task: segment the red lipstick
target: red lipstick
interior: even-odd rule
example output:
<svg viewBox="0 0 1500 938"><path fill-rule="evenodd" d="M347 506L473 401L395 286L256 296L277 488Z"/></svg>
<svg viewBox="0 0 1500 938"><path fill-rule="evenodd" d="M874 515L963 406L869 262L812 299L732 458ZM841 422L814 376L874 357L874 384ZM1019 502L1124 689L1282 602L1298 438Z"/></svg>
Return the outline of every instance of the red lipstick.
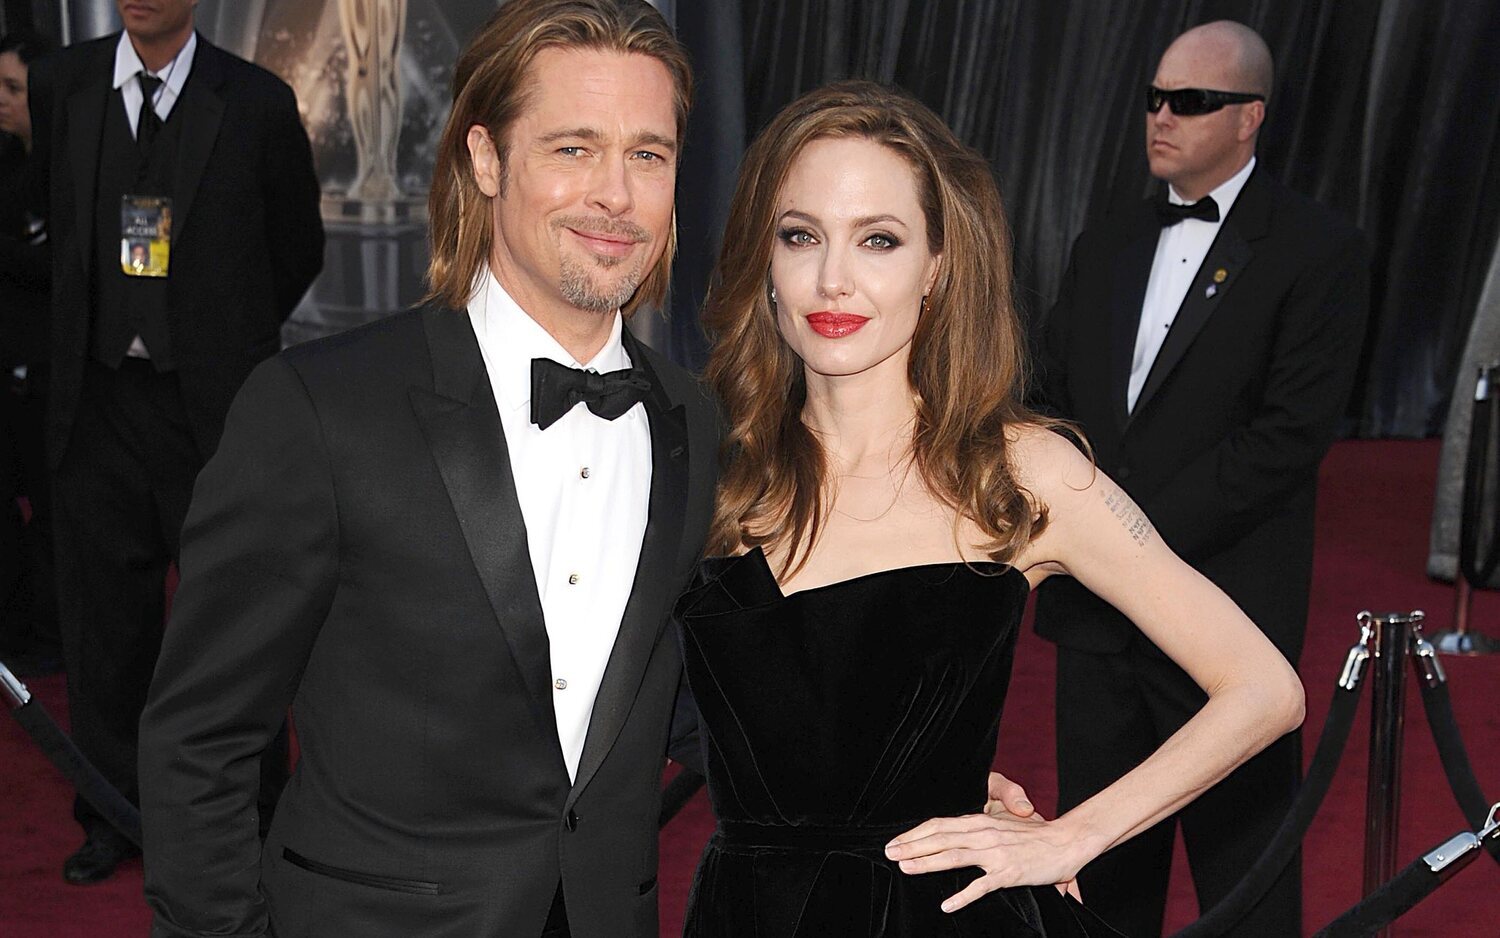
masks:
<svg viewBox="0 0 1500 938"><path fill-rule="evenodd" d="M811 328L821 336L829 338L842 338L857 332L870 318L852 313L832 311L821 311L808 314L806 319Z"/></svg>

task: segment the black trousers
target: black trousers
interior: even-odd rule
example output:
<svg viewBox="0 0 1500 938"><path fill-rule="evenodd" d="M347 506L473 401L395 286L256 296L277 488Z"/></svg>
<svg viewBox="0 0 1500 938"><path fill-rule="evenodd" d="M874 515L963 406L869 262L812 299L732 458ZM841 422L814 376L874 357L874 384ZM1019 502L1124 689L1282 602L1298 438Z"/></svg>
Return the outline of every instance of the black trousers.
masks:
<svg viewBox="0 0 1500 938"><path fill-rule="evenodd" d="M194 479L203 462L189 427L175 373L156 373L148 362L128 358L117 371L92 361L87 364L71 439L58 467L54 487L56 566L72 735L82 751L123 795L138 804L137 763L138 724L162 640L167 569L175 558ZM103 823L80 799L74 813L89 834L104 833Z"/></svg>
<svg viewBox="0 0 1500 938"><path fill-rule="evenodd" d="M157 373L149 362L127 358L118 370L89 361L71 439L54 479L54 529L59 608L72 735L82 752L129 801L139 804L137 769L138 725L160 649L164 626L166 575L179 552L180 535L197 475L205 460L191 432L175 372ZM287 778L287 737L285 726L263 758L259 804L262 836ZM107 823L82 799L75 799L74 815L89 836L111 837Z"/></svg>
<svg viewBox="0 0 1500 938"><path fill-rule="evenodd" d="M1099 857L1079 874L1083 903L1131 938L1152 938L1162 933L1175 830L1180 821L1200 909L1209 910L1238 883L1271 840L1294 800L1301 778L1300 736L1294 732L1277 741L1177 814ZM1205 695L1182 670L1139 639L1124 653L1103 656L1059 646L1057 661L1057 754L1059 777L1059 812L1070 810L1142 762L1204 705ZM1270 938L1301 935L1301 870L1299 857L1281 874L1269 893L1229 935L1239 938Z"/></svg>

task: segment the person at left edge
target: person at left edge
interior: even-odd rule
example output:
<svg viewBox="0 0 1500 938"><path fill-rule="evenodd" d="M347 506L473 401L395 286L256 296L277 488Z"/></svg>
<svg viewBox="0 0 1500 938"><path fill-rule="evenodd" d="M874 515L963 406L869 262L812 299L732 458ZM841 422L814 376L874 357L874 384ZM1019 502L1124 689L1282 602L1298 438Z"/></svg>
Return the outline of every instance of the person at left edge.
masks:
<svg viewBox="0 0 1500 938"><path fill-rule="evenodd" d="M254 367L279 349L281 327L322 266L323 235L312 155L291 88L271 74L210 44L193 30L194 0L116 0L124 32L70 47L33 65L30 96L39 181L34 188L46 193L53 262L51 399L46 444L54 487L54 521L60 618L73 735L81 750L125 796L137 799L137 726L163 635L165 571L178 554L179 536L196 474L215 451L231 399ZM122 203L128 198L168 199L175 222L166 277L129 277L121 265ZM62 870L68 883L105 879L134 848L80 800L73 809L87 839Z"/></svg>
<svg viewBox="0 0 1500 938"><path fill-rule="evenodd" d="M11 669L22 676L61 669L53 572L50 495L43 444L49 346L50 253L45 222L34 205L19 199L8 201L0 194L0 370L0 530L0 655ZM29 64L53 50L45 36L20 28L0 38L0 193L22 185L29 170L33 140L27 99ZM23 520L18 500L21 496L29 500L30 516Z"/></svg>
<svg viewBox="0 0 1500 938"><path fill-rule="evenodd" d="M636 340L625 322L660 302L668 280L676 168L692 84L686 54L659 13L643 0L508 0L458 59L452 109L438 149L429 203L432 244L429 302L357 330L287 350L255 371L232 407L220 451L202 472L183 534L182 581L141 729L146 890L157 938L218 935L323 938L335 934L408 938L657 938L657 829L666 756L699 762L691 745L668 749L682 661L668 613L700 554L714 498L717 413L692 377ZM291 702L302 752L263 847L254 837L254 762Z"/></svg>

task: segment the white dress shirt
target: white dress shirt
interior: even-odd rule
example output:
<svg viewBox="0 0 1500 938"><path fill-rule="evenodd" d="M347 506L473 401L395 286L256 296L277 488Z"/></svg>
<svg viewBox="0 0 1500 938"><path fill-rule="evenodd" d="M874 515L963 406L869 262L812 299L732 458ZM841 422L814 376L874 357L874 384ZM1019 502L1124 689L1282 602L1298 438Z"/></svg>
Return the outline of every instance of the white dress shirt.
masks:
<svg viewBox="0 0 1500 938"><path fill-rule="evenodd" d="M486 269L467 308L496 399L525 526L530 556L549 640L554 707L558 735L570 779L575 779L595 700L632 590L647 519L652 463L649 422L640 402L612 422L596 416L579 404L544 431L530 421L531 359L547 358L565 365L603 372L632 367L621 341L622 319L617 311L609 339L589 363L580 363L518 305Z"/></svg>
<svg viewBox="0 0 1500 938"><path fill-rule="evenodd" d="M166 121L181 93L191 71L197 44L196 32L190 33L187 41L171 62L157 72L146 69L126 33L122 32L116 48L113 83L113 88L121 92L132 136L136 134L139 111L144 95L138 77L143 70L154 77L161 79L163 83L156 93L153 108L161 120Z"/></svg>
<svg viewBox="0 0 1500 938"><path fill-rule="evenodd" d="M176 103L191 71L197 44L196 32L192 32L183 47L166 67L154 72L145 69L127 33L122 31L116 47L112 87L120 92L132 136L136 136L140 109L144 96L138 74L143 71L161 79L163 83L156 93L153 104L154 111L163 122L167 119ZM127 357L149 359L149 352L140 336L136 335L127 351Z"/></svg>
<svg viewBox="0 0 1500 938"><path fill-rule="evenodd" d="M1197 273L1218 234L1223 222L1257 162L1253 156L1241 170L1210 193L1218 207L1219 221L1213 222L1190 218L1163 228L1160 233L1146 290L1135 343L1127 391L1127 407L1132 412L1159 351ZM1170 185L1168 200L1175 204L1188 204Z"/></svg>

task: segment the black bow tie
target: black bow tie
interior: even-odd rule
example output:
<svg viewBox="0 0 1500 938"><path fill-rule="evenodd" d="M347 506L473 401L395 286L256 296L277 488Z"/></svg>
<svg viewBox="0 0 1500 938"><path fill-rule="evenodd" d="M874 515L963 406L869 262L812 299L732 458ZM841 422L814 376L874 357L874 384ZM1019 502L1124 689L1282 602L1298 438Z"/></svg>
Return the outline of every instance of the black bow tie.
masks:
<svg viewBox="0 0 1500 938"><path fill-rule="evenodd" d="M532 360L531 385L531 421L544 431L582 401L594 415L613 421L642 400L652 387L646 372L638 367L603 373L570 367L545 358L536 358Z"/></svg>
<svg viewBox="0 0 1500 938"><path fill-rule="evenodd" d="M1189 204L1180 204L1172 203L1165 196L1157 200L1155 207L1160 223L1163 227L1169 227L1187 219L1196 219L1214 223L1220 219L1218 205L1211 196L1206 196L1196 202Z"/></svg>

